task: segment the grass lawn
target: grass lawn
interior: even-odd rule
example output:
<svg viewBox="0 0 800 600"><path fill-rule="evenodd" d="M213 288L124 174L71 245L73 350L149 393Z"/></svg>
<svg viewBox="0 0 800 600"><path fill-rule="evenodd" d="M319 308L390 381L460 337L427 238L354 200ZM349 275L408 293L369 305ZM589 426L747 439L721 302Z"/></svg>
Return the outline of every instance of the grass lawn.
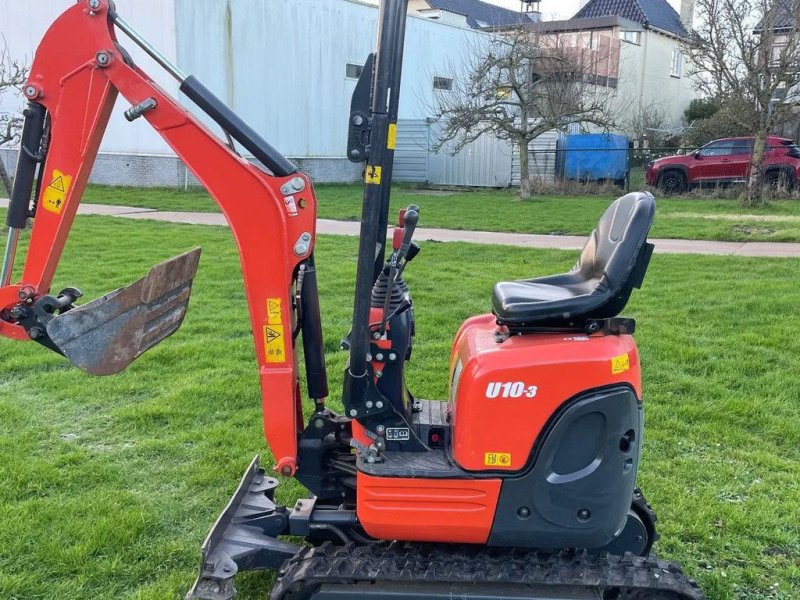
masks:
<svg viewBox="0 0 800 600"><path fill-rule="evenodd" d="M400 186L393 196L393 207L398 210L414 202L422 208L422 222L424 226L468 230L502 231L531 233L588 235L615 195L574 197L554 196L520 202L513 191L432 192ZM653 232L653 237L740 241L800 241L800 200L774 201L764 208L744 210L738 207L735 200L659 198L659 213ZM216 203L202 190L113 188L93 186L86 193L86 202L164 209L176 211L217 211ZM361 187L356 185L320 185L316 187L320 218L344 220L359 220L361 208Z"/></svg>
<svg viewBox="0 0 800 600"><path fill-rule="evenodd" d="M267 453L261 426L260 395L236 251L229 230L80 216L55 286L78 285L92 298L136 279L155 263L201 243L204 253L188 318L182 330L118 376L96 380L73 369L62 358L35 345L0 341L0 597L19 600L180 599L195 578L199 545L255 452ZM713 600L788 600L800 597L800 344L798 260L655 255L644 290L634 295L627 314L640 320L638 335L644 366L648 432L640 482L660 516L659 555L680 561ZM445 398L450 342L463 318L487 310L496 277L525 277L567 270L575 258L574 253L452 244L428 244L407 275L417 302L418 340L409 380L420 397ZM346 357L336 349L349 324L356 240L322 236L317 247L332 394L335 399ZM248 574L238 580L242 600L264 599L271 575ZM303 492L296 483L284 482L278 499L289 504Z"/></svg>

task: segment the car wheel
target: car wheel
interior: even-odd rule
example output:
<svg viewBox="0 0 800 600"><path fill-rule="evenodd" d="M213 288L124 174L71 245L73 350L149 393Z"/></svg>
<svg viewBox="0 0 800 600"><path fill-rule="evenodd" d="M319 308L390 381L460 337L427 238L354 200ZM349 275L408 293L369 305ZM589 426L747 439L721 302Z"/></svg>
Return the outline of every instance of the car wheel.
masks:
<svg viewBox="0 0 800 600"><path fill-rule="evenodd" d="M777 194L783 191L790 190L793 188L793 182L784 171L773 170L765 174L764 179L764 183L767 189L770 193Z"/></svg>
<svg viewBox="0 0 800 600"><path fill-rule="evenodd" d="M668 171L660 176L659 181L659 188L666 196L680 194L686 192L686 179L682 172L676 171Z"/></svg>

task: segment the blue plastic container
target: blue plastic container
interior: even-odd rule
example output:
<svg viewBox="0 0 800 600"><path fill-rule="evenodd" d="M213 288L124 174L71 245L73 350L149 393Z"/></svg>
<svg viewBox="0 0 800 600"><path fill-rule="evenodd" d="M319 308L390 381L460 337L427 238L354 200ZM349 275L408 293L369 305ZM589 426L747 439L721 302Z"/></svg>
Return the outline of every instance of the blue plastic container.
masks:
<svg viewBox="0 0 800 600"><path fill-rule="evenodd" d="M629 142L627 137L621 135L605 133L601 134L575 134L566 136L564 143L564 178L582 181L604 181L623 182L627 176L629 156Z"/></svg>

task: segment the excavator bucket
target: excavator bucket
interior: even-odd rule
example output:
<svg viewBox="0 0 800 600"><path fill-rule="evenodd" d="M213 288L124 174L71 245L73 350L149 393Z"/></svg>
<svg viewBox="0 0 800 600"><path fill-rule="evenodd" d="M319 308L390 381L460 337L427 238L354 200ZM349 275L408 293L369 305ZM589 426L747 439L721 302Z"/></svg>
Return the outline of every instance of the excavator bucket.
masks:
<svg viewBox="0 0 800 600"><path fill-rule="evenodd" d="M198 267L201 250L197 248L154 266L146 276L129 286L112 292L103 297L59 315L47 323L47 334L60 351L77 367L93 375L104 376L119 373L145 352L175 332L183 322L188 306L193 280Z"/></svg>

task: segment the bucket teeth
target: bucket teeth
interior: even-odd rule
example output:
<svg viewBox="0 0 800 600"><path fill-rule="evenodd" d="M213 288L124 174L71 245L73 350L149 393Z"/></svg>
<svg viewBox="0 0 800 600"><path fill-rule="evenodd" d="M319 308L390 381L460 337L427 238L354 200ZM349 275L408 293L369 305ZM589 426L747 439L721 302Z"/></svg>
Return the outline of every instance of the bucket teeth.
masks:
<svg viewBox="0 0 800 600"><path fill-rule="evenodd" d="M47 333L51 340L73 364L91 374L101 376L119 373L145 352L175 332L181 326L187 311L192 285L199 264L200 248L196 249L154 266L146 276L129 286L114 291L103 297L69 311L51 320L47 325Z"/></svg>

